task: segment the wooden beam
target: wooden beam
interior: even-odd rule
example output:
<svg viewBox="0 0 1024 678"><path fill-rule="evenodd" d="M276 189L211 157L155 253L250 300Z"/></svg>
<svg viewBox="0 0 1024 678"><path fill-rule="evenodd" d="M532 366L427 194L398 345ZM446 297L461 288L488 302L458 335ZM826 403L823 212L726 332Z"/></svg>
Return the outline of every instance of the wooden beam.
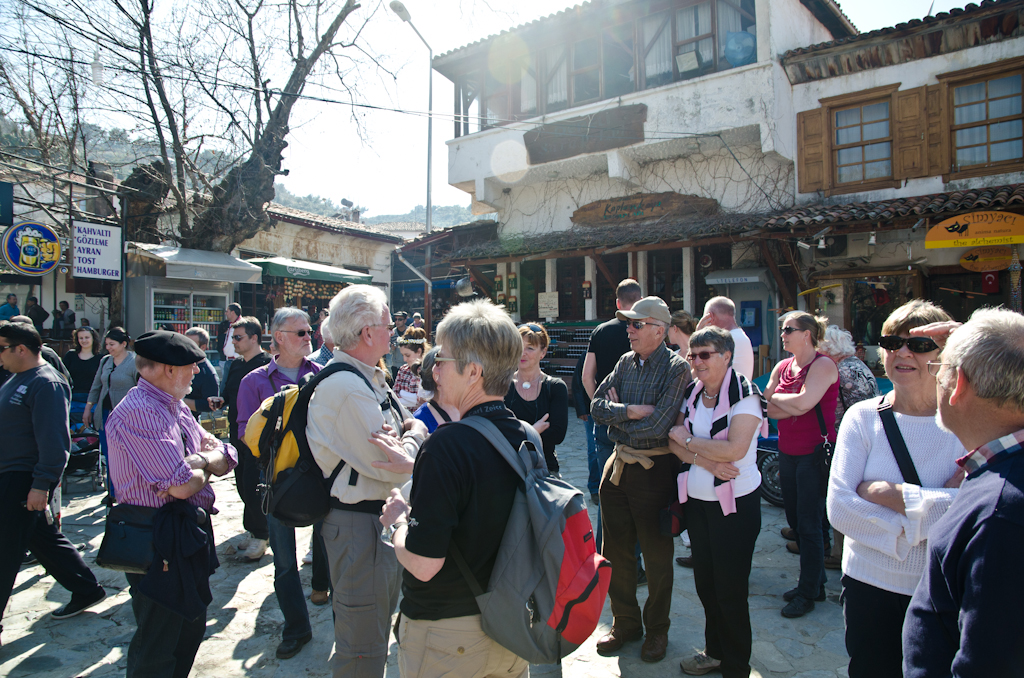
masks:
<svg viewBox="0 0 1024 678"><path fill-rule="evenodd" d="M490 282L479 268L473 265L468 265L467 268L471 276L482 289L486 292L488 296L493 296L493 290Z"/></svg>
<svg viewBox="0 0 1024 678"><path fill-rule="evenodd" d="M801 268L800 264L790 246L788 242L779 242L780 246L787 261L793 269L796 276L799 289L800 292L809 288L807 283L804 272Z"/></svg>
<svg viewBox="0 0 1024 678"><path fill-rule="evenodd" d="M785 282L771 252L769 251L767 241L763 240L759 241L763 258L768 266L783 297L784 302L788 307L797 308L796 300L788 286Z"/></svg>
<svg viewBox="0 0 1024 678"><path fill-rule="evenodd" d="M609 283L614 288L619 282L614 280L610 270L608 269L607 265L599 255L593 254L592 258L596 266Z"/></svg>
<svg viewBox="0 0 1024 678"><path fill-rule="evenodd" d="M522 261L541 260L552 258L557 258L563 256L559 251L555 250L551 250L546 252L530 255L523 257Z"/></svg>

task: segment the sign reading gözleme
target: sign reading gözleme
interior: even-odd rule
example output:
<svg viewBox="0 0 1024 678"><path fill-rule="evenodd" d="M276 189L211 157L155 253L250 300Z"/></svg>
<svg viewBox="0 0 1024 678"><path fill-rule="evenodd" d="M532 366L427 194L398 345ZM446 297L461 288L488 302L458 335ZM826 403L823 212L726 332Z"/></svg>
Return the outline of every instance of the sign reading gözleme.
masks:
<svg viewBox="0 0 1024 678"><path fill-rule="evenodd" d="M56 231L48 225L36 222L21 222L5 230L2 239L3 257L8 265L20 274L32 276L42 276L51 272L61 262L61 246L59 237Z"/></svg>
<svg viewBox="0 0 1024 678"><path fill-rule="evenodd" d="M90 278L116 280L121 279L121 227L83 223L75 223L73 227L74 243L73 274L75 278Z"/></svg>

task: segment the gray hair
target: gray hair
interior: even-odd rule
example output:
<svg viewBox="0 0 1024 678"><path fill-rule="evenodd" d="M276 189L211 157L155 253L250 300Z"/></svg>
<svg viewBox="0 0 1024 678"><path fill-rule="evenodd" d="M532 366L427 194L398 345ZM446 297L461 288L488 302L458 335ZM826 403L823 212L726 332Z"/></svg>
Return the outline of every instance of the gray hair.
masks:
<svg viewBox="0 0 1024 678"><path fill-rule="evenodd" d="M712 298L705 303L705 313L709 312L713 312L717 315L727 315L735 318L736 307L734 302L726 296L718 296Z"/></svg>
<svg viewBox="0 0 1024 678"><path fill-rule="evenodd" d="M434 379L432 371L436 363L435 358L440 349L440 346L434 346L422 357L420 371L421 388L428 391L437 392L437 385Z"/></svg>
<svg viewBox="0 0 1024 678"><path fill-rule="evenodd" d="M383 291L370 285L350 285L337 294L330 302L328 318L324 321L337 349L344 351L354 348L359 343L359 337L364 327L379 324L382 316L387 308L387 299Z"/></svg>
<svg viewBox="0 0 1024 678"><path fill-rule="evenodd" d="M997 400L1001 406L1009 405L1019 411L1024 411L1024 316L1001 307L979 309L972 314L971 319L951 334L941 354L941 360L948 366L942 373L943 386L949 391L955 386L957 368L961 368L979 398Z"/></svg>
<svg viewBox="0 0 1024 678"><path fill-rule="evenodd" d="M185 335L194 341L201 348L209 345L210 337L209 333L206 329L196 326L186 330Z"/></svg>
<svg viewBox="0 0 1024 678"><path fill-rule="evenodd" d="M324 322L321 322L320 329L321 336L324 342L334 344L333 336L330 332L328 325Z"/></svg>
<svg viewBox="0 0 1024 678"><path fill-rule="evenodd" d="M486 299L461 303L450 310L437 328L437 340L456 360L456 369L461 375L468 363L475 363L481 366L483 377L483 391L490 396L503 396L507 393L523 352L523 344L517 327L506 312Z"/></svg>
<svg viewBox="0 0 1024 678"><path fill-rule="evenodd" d="M300 319L309 322L309 316L304 310L294 307L282 307L276 311L271 322L270 331L271 335L281 330L283 326L293 319Z"/></svg>
<svg viewBox="0 0 1024 678"><path fill-rule="evenodd" d="M824 338L819 345L819 350L826 355L843 358L853 356L856 352L856 346L850 332L834 324L828 326L825 331Z"/></svg>
<svg viewBox="0 0 1024 678"><path fill-rule="evenodd" d="M729 366L732 366L735 349L735 341L729 331L719 327L710 325L694 332L690 337L689 342L690 350L697 347L710 346L716 351L724 354L727 350L730 354Z"/></svg>

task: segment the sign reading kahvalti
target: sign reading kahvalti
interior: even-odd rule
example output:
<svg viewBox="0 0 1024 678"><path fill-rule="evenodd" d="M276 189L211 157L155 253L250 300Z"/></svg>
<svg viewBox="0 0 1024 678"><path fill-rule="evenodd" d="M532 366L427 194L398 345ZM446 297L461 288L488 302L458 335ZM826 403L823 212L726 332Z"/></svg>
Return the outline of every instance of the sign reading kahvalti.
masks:
<svg viewBox="0 0 1024 678"><path fill-rule="evenodd" d="M661 217L691 214L696 212L713 213L718 210L717 200L690 195L684 195L672 192L653 194L641 194L594 202L583 206L576 210L571 217L572 223L597 225L623 223Z"/></svg>
<svg viewBox="0 0 1024 678"><path fill-rule="evenodd" d="M1024 216L1007 212L993 211L982 211L960 215L943 221L928 230L925 242L926 249L939 248L970 247L1006 245L1024 243Z"/></svg>
<svg viewBox="0 0 1024 678"><path fill-rule="evenodd" d="M644 125L647 115L647 105L635 104L600 111L593 114L546 124L526 132L524 138L529 164L534 165L565 159L587 153L599 152L627 146L644 141Z"/></svg>

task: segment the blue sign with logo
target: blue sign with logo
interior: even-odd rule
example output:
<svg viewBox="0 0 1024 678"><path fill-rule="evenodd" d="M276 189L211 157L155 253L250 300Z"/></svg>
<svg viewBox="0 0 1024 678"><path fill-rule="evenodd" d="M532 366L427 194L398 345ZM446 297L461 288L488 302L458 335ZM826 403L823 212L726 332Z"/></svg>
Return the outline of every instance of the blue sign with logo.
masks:
<svg viewBox="0 0 1024 678"><path fill-rule="evenodd" d="M51 226L37 222L22 222L9 228L4 232L1 243L3 256L7 264L20 274L33 276L42 276L51 272L60 264L62 249L58 234Z"/></svg>

